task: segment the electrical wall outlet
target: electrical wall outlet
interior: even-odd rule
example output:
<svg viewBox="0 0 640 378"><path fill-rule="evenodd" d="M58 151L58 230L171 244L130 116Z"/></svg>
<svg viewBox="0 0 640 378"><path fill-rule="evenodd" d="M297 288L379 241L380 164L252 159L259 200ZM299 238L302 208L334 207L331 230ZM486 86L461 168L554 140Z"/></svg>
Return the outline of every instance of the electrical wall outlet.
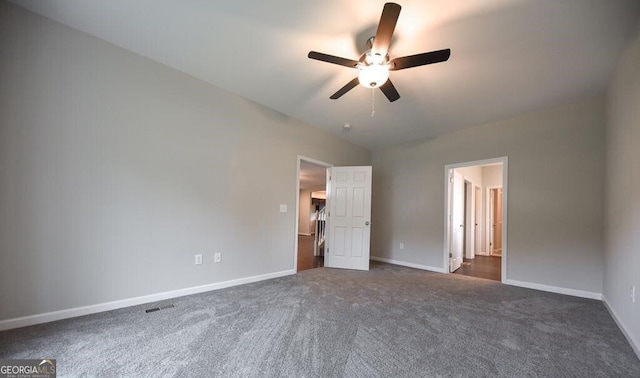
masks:
<svg viewBox="0 0 640 378"><path fill-rule="evenodd" d="M195 257L195 265L199 265L202 264L202 254L196 254Z"/></svg>
<svg viewBox="0 0 640 378"><path fill-rule="evenodd" d="M215 253L214 256L214 263L220 263L221 261L221 253Z"/></svg>
<svg viewBox="0 0 640 378"><path fill-rule="evenodd" d="M401 242L399 245L399 247L402 251L404 248L404 243Z"/></svg>

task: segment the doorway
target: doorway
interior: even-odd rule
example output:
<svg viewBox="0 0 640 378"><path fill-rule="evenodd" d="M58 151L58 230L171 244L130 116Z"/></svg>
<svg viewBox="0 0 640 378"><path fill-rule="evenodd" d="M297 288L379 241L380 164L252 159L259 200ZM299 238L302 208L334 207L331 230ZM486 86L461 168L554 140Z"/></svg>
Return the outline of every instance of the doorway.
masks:
<svg viewBox="0 0 640 378"><path fill-rule="evenodd" d="M294 269L298 271L319 267L360 270L368 271L370 258L371 199L372 173L372 166L347 166L335 167L328 163L304 157L297 157L296 208L297 222L295 222Z"/></svg>
<svg viewBox="0 0 640 378"><path fill-rule="evenodd" d="M507 276L506 267L506 246L507 234L506 230L507 198L507 157L449 165L445 166L445 248L444 252L446 271L453 273L505 282Z"/></svg>
<svg viewBox="0 0 640 378"><path fill-rule="evenodd" d="M324 267L324 261L326 213L326 186L327 180L326 173L331 164L307 158L298 157L298 186L296 239L294 265L298 271Z"/></svg>

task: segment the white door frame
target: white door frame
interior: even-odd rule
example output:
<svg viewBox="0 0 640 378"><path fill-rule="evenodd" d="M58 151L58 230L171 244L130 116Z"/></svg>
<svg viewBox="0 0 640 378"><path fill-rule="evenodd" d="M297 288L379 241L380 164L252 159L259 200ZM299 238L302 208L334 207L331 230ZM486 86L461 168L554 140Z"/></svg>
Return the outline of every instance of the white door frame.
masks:
<svg viewBox="0 0 640 378"><path fill-rule="evenodd" d="M475 237L475 245L474 256L479 255L483 248L481 240L482 240L482 226L484 222L480 219L484 217L482 215L483 204L482 197L482 187L478 185L474 186L475 204L475 217L474 222L477 222L477 226L474 225L474 229L476 230ZM480 195L477 195L479 191Z"/></svg>
<svg viewBox="0 0 640 378"><path fill-rule="evenodd" d="M295 196L296 200L295 211L295 216L296 218L294 232L294 251L293 268L297 273L298 249L298 237L299 227L298 222L299 212L300 190L300 166L302 161L312 164L328 168L333 166L333 164L300 155L297 156L296 181L296 192Z"/></svg>
<svg viewBox="0 0 640 378"><path fill-rule="evenodd" d="M476 250L475 241L476 237L475 232L475 216L477 197L476 199L475 190L476 184L471 180L463 176L465 187L465 234L463 258L475 258L475 248ZM469 257L467 253L470 249L472 257Z"/></svg>
<svg viewBox="0 0 640 378"><path fill-rule="evenodd" d="M501 186L486 186L486 215L485 221L486 227L486 241L485 245L488 256L492 256L493 248L491 244L493 237L492 233L493 231L492 212L493 208L493 204L491 202L491 190L500 189L504 188ZM503 203L504 201L504 189L503 191ZM504 226L504 219L503 224Z"/></svg>
<svg viewBox="0 0 640 378"><path fill-rule="evenodd" d="M464 209L465 196L464 177L461 173L453 169L449 170L448 185L447 193L450 195L448 203L448 209L447 226L449 230L447 237L447 241L449 242L447 272L453 272L462 266L464 259L465 252L463 247L466 236L466 229L462 230L461 240L458 240L458 233L463 226L466 216ZM457 180L461 180L462 189L462 203L460 204L452 197L450 197L456 193ZM459 246L461 251L456 250L452 252L453 242L456 239L461 245ZM457 211L462 211L462 219L458 220L463 224L453 223L455 218L459 215ZM457 261L460 256L460 265L453 266L452 261Z"/></svg>
<svg viewBox="0 0 640 378"><path fill-rule="evenodd" d="M478 166L502 163L502 180L503 200L502 217L503 219L502 234L501 283L505 283L507 279L507 258L508 254L507 241L507 229L508 221L507 217L508 211L508 156L500 157L482 160L444 165L444 172L444 226L443 272L449 275L449 257L450 241L449 237L450 233L449 220L449 173L452 169L474 166Z"/></svg>

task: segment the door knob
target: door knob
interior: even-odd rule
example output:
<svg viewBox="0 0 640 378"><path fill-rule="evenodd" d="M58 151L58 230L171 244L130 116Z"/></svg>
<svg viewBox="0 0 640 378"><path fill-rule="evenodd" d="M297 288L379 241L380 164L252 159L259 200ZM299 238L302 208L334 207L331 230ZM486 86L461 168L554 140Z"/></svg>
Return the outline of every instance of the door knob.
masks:
<svg viewBox="0 0 640 378"><path fill-rule="evenodd" d="M365 224L366 226L370 226L368 225L372 224L368 221L366 221Z"/></svg>

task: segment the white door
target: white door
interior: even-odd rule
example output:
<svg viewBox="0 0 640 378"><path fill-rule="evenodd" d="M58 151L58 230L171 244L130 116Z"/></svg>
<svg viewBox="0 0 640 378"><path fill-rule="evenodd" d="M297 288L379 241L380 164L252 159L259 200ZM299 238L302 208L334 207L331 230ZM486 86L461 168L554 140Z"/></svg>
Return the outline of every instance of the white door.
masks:
<svg viewBox="0 0 640 378"><path fill-rule="evenodd" d="M451 221L450 226L450 272L453 272L461 266L463 259L464 225L464 199L465 193L463 176L459 173L453 170L452 177L450 180L450 217Z"/></svg>
<svg viewBox="0 0 640 378"><path fill-rule="evenodd" d="M327 169L329 179L327 183L327 207L329 211L327 215L327 237L328 241L324 261L326 267L362 270L369 270L370 246L371 200L372 167L368 166L360 167L333 167Z"/></svg>

